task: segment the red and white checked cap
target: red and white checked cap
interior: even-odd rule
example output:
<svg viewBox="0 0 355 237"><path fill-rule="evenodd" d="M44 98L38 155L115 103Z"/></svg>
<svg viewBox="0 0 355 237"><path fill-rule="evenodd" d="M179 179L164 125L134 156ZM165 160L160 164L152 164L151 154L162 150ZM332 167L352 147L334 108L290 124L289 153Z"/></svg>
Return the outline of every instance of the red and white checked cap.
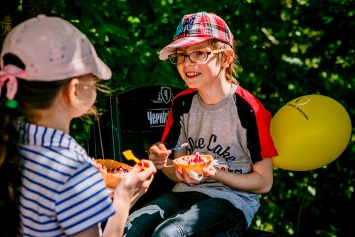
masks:
<svg viewBox="0 0 355 237"><path fill-rule="evenodd" d="M198 12L199 13L189 14L184 16L180 22L175 34L174 41L165 47L161 50L159 55L159 59L163 60L167 59L170 54L174 53L177 48L188 47L195 44L212 39L216 39L229 45L233 48L233 44L234 40L233 36L228 26L225 21L214 13Z"/></svg>

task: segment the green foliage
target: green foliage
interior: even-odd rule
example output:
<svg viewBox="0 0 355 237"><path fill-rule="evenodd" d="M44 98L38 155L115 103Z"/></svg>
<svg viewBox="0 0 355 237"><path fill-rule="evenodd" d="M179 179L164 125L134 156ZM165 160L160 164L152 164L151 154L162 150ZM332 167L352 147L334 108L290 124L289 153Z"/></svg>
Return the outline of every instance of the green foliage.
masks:
<svg viewBox="0 0 355 237"><path fill-rule="evenodd" d="M348 112L354 125L355 107L355 78L353 66L355 62L355 42L353 37L355 6L354 1L342 0L267 1L257 0L236 1L232 0L219 1L167 0L101 0L80 0L70 1L60 0L51 3L52 15L57 15L69 20L87 35L93 43L99 55L113 71L113 77L108 83L114 90L113 94L138 86L159 84L185 87L175 68L166 61L160 61L157 56L160 49L171 42L177 26L184 14L200 11L214 12L224 18L230 27L238 44L237 52L240 59L240 69L237 76L241 86L253 93L274 114L287 102L302 95L313 94L320 94L328 96L340 102ZM353 135L347 148L339 158L327 166L312 171L298 172L274 169L274 185L272 191L260 197L262 205L254 220L252 227L273 231L283 236L349 236L352 229L351 218L345 218L355 211L354 184L355 137ZM93 121L89 119L73 121L72 135L81 142L88 138ZM98 97L98 107L101 112L106 95L100 93Z"/></svg>

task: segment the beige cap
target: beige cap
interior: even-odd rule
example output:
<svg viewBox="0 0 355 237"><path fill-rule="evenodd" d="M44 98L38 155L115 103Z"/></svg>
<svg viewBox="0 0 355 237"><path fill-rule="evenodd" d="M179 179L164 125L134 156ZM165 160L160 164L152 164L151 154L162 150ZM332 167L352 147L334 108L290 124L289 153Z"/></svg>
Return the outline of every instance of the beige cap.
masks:
<svg viewBox="0 0 355 237"><path fill-rule="evenodd" d="M73 25L65 20L57 17L48 17L44 15L40 15L23 22L17 26L9 33L5 39L1 53L1 68L4 69L3 55L10 53L16 55L24 64L26 69L17 77L31 81L47 81L62 80L91 73L97 77L106 80L111 78L112 74L108 66L98 57L94 48L86 36Z"/></svg>

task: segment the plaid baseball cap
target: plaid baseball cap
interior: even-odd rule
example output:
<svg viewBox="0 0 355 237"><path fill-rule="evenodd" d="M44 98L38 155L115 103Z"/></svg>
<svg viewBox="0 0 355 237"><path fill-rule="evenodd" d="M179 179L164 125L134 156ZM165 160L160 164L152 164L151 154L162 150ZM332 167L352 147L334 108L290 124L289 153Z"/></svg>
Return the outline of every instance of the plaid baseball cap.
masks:
<svg viewBox="0 0 355 237"><path fill-rule="evenodd" d="M233 36L228 26L222 18L213 13L201 12L197 12L199 13L189 14L184 16L180 22L178 26L175 34L174 41L165 47L161 50L159 55L159 59L163 60L168 59L168 56L174 52L177 48L188 47L195 44L212 39L216 39L229 45L233 48L233 44L234 40Z"/></svg>
<svg viewBox="0 0 355 237"><path fill-rule="evenodd" d="M62 80L91 73L97 77L106 80L111 78L112 74L108 66L98 57L94 48L86 36L73 25L65 20L57 17L48 17L44 15L40 15L23 22L17 26L9 33L5 39L1 53L1 69L5 74L6 66L4 69L3 55L10 53L15 55L25 64L25 70L16 76L25 80L47 81Z"/></svg>

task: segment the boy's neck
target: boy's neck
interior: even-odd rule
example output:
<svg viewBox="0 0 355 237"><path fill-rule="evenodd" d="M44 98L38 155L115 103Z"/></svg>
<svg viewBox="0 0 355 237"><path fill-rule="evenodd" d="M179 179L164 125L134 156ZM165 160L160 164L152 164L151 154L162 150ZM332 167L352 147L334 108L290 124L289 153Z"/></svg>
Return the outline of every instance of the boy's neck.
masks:
<svg viewBox="0 0 355 237"><path fill-rule="evenodd" d="M230 92L232 88L232 84L228 82L227 82L225 83L224 83L218 87L216 86L210 87L205 90L201 89L197 90L199 91L199 94L204 103L209 104L216 104L218 103L227 97Z"/></svg>

